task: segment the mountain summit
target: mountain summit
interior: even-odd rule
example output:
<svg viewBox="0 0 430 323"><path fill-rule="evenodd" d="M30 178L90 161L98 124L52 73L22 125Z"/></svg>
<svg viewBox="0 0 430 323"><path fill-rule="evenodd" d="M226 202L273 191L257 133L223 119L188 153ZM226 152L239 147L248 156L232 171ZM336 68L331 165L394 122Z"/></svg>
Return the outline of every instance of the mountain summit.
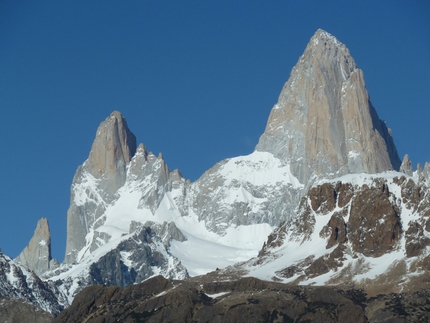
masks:
<svg viewBox="0 0 430 323"><path fill-rule="evenodd" d="M389 129L379 118L370 100L365 85L363 73L357 66L348 49L331 34L319 29L311 39L295 67L291 71L290 77L284 86L278 100L272 110L264 133L260 138L256 150L270 152L292 166L291 171L302 183L306 183L313 175L323 175L332 174L341 175L349 173L376 173L392 169L398 170L401 163Z"/></svg>

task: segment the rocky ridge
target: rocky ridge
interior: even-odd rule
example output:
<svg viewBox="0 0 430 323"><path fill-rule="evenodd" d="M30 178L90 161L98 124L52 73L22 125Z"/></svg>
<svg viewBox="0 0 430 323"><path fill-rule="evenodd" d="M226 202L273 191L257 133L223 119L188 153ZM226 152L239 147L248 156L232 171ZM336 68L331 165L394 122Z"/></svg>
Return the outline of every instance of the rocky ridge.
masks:
<svg viewBox="0 0 430 323"><path fill-rule="evenodd" d="M429 309L430 311L429 292L382 295L372 298L359 290L323 287L299 286L288 286L284 284L263 281L253 278L245 278L235 281L205 283L167 280L160 275L137 285L129 286L123 289L116 287L95 286L89 287L77 296L71 307L60 314L53 322L62 322L66 323L79 322L134 322L352 322L410 322L424 322L430 320Z"/></svg>
<svg viewBox="0 0 430 323"><path fill-rule="evenodd" d="M21 323L25 322L40 323L50 323L55 318L52 314L42 310L38 306L33 303L26 301L21 298L0 298L0 321L8 323Z"/></svg>

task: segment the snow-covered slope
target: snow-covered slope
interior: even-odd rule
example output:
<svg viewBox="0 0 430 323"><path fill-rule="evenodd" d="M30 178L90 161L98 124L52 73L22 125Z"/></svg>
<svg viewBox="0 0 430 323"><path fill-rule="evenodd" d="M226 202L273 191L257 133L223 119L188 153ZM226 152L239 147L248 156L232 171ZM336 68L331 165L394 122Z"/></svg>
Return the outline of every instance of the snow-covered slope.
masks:
<svg viewBox="0 0 430 323"><path fill-rule="evenodd" d="M407 286L414 288L423 287L421 278L426 277L429 269L430 241L430 192L428 182L416 173L412 176L392 171L375 175L363 174L348 175L335 179L316 183L302 200L297 210L297 216L278 227L269 237L259 256L240 266L248 275L267 280L321 285L328 284L347 284L380 291L400 291Z"/></svg>
<svg viewBox="0 0 430 323"><path fill-rule="evenodd" d="M167 277L178 279L202 274L246 260L257 255L267 237L281 219L290 217L290 208L299 198L303 187L291 173L288 167L268 152L255 152L247 156L237 157L220 162L193 184L183 178L178 171L170 172L161 155L157 157L140 145L127 167L125 184L117 190L113 202L107 203L98 185L98 181L91 173L80 170L80 181L75 181L72 187L73 204L79 208L91 205L87 217L85 241L78 243L84 246L75 252L75 261L48 273L44 277L52 281L62 282L60 288L71 299L85 286L96 283L116 284L121 286L142 281L160 273ZM104 210L96 216L97 210Z"/></svg>

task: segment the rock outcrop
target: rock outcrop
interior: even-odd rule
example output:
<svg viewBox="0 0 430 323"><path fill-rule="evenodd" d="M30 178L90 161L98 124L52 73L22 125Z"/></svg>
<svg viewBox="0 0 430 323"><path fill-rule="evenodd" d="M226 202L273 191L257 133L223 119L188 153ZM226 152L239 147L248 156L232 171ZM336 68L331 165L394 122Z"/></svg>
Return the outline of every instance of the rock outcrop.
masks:
<svg viewBox="0 0 430 323"><path fill-rule="evenodd" d="M97 128L97 134L92 146L89 157L84 167L94 178L103 180L99 187L107 196L107 198L111 198L122 185L124 185L126 178L126 168L134 155L136 150L136 139L129 129L125 119L119 111L115 111Z"/></svg>
<svg viewBox="0 0 430 323"><path fill-rule="evenodd" d="M136 151L136 139L129 129L125 119L118 111L114 111L105 121L100 124L88 158L77 170L72 183L70 205L67 215L67 235L65 261L67 263L72 263L76 261L77 254L85 245L85 238L90 229L93 225L97 226L97 221L103 214L106 209L106 205L113 202L117 196L115 195L118 189L123 186L126 180L126 174L127 166L130 162Z"/></svg>
<svg viewBox="0 0 430 323"><path fill-rule="evenodd" d="M42 218L38 222L34 234L29 243L25 248L15 260L17 262L27 267L33 271L38 275L40 275L47 271L47 270L52 269L58 266L58 262L51 257L51 239L49 226L47 218Z"/></svg>
<svg viewBox="0 0 430 323"><path fill-rule="evenodd" d="M333 36L319 29L311 39L299 61L292 71L289 79L283 88L277 103L272 110L264 133L260 138L256 150L270 152L292 166L291 170L301 183L306 183L314 175L330 176L330 174L341 175L349 173L377 173L392 169L399 170L400 160L392 138L391 131L379 118L371 103L365 86L363 73L357 66L348 49Z"/></svg>
<svg viewBox="0 0 430 323"><path fill-rule="evenodd" d="M243 266L250 270L248 275L264 270L266 262L270 267L275 258L280 267L281 259L285 261L282 269L271 273L268 269L267 278L306 283L316 280L320 284L347 284L366 289L370 293L375 294L405 290L415 291L429 286L428 282L430 235L430 191L426 183L413 178L408 178L401 173L395 172L378 177L356 176L352 182L345 181L348 177L336 181L319 184L309 189L298 208L296 217L283 224L270 235L256 260L250 260L250 266Z"/></svg>

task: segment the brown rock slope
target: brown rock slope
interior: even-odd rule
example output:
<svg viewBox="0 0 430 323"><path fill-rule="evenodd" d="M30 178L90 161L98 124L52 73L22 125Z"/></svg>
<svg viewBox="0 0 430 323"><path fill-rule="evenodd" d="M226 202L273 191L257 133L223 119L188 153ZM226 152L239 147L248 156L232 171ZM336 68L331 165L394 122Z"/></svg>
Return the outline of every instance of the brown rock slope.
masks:
<svg viewBox="0 0 430 323"><path fill-rule="evenodd" d="M327 287L293 286L262 281L254 278L244 278L237 281L204 283L167 280L159 276L142 283L126 287L122 289L118 287L94 286L86 288L75 299L71 307L61 313L53 322L71 323L76 322L96 323L125 322L247 322L357 322L427 322L430 318L429 292L409 294L394 294L369 298L360 290L344 290Z"/></svg>

